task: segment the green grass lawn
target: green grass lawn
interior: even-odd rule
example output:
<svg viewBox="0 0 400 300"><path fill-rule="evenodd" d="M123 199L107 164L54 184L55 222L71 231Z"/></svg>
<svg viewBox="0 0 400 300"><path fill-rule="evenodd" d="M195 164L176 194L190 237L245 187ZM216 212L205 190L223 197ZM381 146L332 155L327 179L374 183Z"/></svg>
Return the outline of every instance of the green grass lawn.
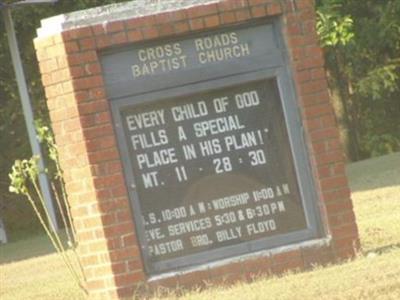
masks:
<svg viewBox="0 0 400 300"><path fill-rule="evenodd" d="M351 164L348 169L353 198L363 251L357 259L341 264L328 266L324 268L318 267L311 271L299 273L290 273L280 277L260 278L251 283L241 283L228 287L212 287L201 292L188 292L184 294L183 299L203 300L214 299L341 299L400 299L400 153ZM51 248L44 236L38 236L31 239L0 246L0 299L42 299L47 300L70 299L84 299L83 295L75 285L64 267L60 258L54 254L49 254ZM169 295L169 299L178 298L174 295Z"/></svg>

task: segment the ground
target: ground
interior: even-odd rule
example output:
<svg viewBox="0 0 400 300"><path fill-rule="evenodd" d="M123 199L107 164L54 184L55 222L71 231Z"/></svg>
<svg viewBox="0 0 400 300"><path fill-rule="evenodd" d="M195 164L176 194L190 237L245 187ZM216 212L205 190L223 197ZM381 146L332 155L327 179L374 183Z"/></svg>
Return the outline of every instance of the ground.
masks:
<svg viewBox="0 0 400 300"><path fill-rule="evenodd" d="M185 293L181 298L194 300L219 299L356 299L400 299L400 153L381 157L348 165L348 173L360 235L362 250L355 260L322 268L317 266L311 271L299 273L289 273L279 277L268 278L260 277L252 283L239 283L229 287L211 287L201 292L194 291ZM0 246L0 300L33 299L51 300L56 299L84 299L83 295L70 277L61 260L52 250L45 236L37 236L30 239ZM178 298L174 293L166 297L172 299Z"/></svg>

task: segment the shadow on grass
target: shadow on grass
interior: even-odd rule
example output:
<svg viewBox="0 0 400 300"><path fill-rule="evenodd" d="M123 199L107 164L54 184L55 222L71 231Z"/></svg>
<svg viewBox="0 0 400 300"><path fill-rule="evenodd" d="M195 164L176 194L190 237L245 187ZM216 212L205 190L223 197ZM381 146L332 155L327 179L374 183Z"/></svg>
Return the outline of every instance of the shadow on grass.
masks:
<svg viewBox="0 0 400 300"><path fill-rule="evenodd" d="M352 192L359 192L381 188L395 186L400 186L400 152L391 154L349 164L347 167L347 173Z"/></svg>
<svg viewBox="0 0 400 300"><path fill-rule="evenodd" d="M51 254L56 252L47 235L43 234L39 235L36 235L29 238L14 242L11 242L7 244L0 245L0 264L15 262L27 259L45 255ZM64 232L60 232L60 236L63 242L66 240Z"/></svg>
<svg viewBox="0 0 400 300"><path fill-rule="evenodd" d="M391 251L395 249L400 249L400 243L394 243L396 244L392 244L377 248L373 249L363 252L364 255L375 254L376 254L380 255Z"/></svg>

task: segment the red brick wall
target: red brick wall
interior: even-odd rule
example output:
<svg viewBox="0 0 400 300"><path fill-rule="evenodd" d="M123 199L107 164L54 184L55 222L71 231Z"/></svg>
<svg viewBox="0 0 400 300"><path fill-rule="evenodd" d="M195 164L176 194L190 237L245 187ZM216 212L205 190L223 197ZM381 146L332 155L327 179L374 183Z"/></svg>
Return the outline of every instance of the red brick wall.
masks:
<svg viewBox="0 0 400 300"><path fill-rule="evenodd" d="M108 47L209 29L274 16L281 18L295 82L297 95L307 133L307 142L318 191L322 218L331 241L323 246L292 249L277 254L216 267L205 271L198 271L179 276L151 282L152 286L163 284L168 286L197 284L200 280L231 281L239 278L248 279L260 272L280 273L288 269L308 267L315 263L324 263L353 256L358 246L358 235L344 167L344 157L340 143L336 122L329 98L321 50L318 45L315 30L315 11L312 0L222 0L217 4L207 4L176 11L112 22L70 30L48 37L35 39L35 44L52 123L65 176L66 187L79 240L79 253L83 263L89 291L92 298L119 298L132 295L136 284L146 282L147 278L144 272L132 217L119 154L111 120L110 106L106 97L102 72L99 60L98 51Z"/></svg>

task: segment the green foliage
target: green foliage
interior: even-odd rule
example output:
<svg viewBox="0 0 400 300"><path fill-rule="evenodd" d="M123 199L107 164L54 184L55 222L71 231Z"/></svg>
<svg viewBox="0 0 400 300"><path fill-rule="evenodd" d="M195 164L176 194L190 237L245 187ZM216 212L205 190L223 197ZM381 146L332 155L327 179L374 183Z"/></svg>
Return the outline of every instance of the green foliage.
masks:
<svg viewBox="0 0 400 300"><path fill-rule="evenodd" d="M331 89L336 90L340 98L344 113L338 120L343 120L349 134L349 152L352 160L356 160L400 150L400 37L400 0L377 1L373 0L322 0L317 2L317 30L321 40L321 45L325 48L325 52L330 85Z"/></svg>
<svg viewBox="0 0 400 300"><path fill-rule="evenodd" d="M27 161L27 159L23 160L17 160L12 167L12 171L9 175L10 180L10 184L9 191L17 194L28 195L28 190L29 182L35 181L38 176L38 157L33 157Z"/></svg>
<svg viewBox="0 0 400 300"><path fill-rule="evenodd" d="M365 77L361 78L357 83L357 89L361 96L366 97L371 97L375 100L378 100L384 97L386 93L395 93L398 89L397 83L399 79L398 68L396 64L392 63L373 69L367 73Z"/></svg>
<svg viewBox="0 0 400 300"><path fill-rule="evenodd" d="M363 143L363 147L370 153L372 157L381 156L383 152L384 153L392 153L396 151L396 150L400 148L400 139L393 135L389 134L383 134L381 135L373 134L370 136L365 136L364 140L362 141Z"/></svg>
<svg viewBox="0 0 400 300"><path fill-rule="evenodd" d="M61 240L60 234L53 228L51 219L42 193L38 186L39 176L39 169L38 165L39 157L33 157L30 159L16 160L9 175L10 181L9 191L13 193L23 195L29 202L36 216L50 240L57 252L63 260L70 273L77 284L86 293L85 283L85 279L80 262L79 257L75 250L76 244L75 233L69 208L67 195L64 188L64 184L59 167L59 163L57 149L54 143L53 137L48 127L37 124L37 130L41 140L49 150L49 157L57 167L57 170L55 179L61 187L61 193L56 189L54 182L50 183L53 189L53 194L56 200L58 210L60 211L63 223L68 239L68 243L69 249L66 249ZM71 250L74 255L74 260L67 254L67 250ZM75 268L76 262L80 269ZM35 196L40 201L34 201Z"/></svg>
<svg viewBox="0 0 400 300"><path fill-rule="evenodd" d="M340 45L344 46L353 40L354 34L352 30L353 28L353 19L349 16L342 16L335 14L325 13L321 11L316 12L318 16L317 27L317 32L320 38L322 46L330 46L334 47Z"/></svg>
<svg viewBox="0 0 400 300"><path fill-rule="evenodd" d="M39 142L46 145L47 154L50 161L54 163L59 164L57 148L52 131L51 130L48 126L46 126L44 121L40 119L39 119L35 121L35 123L36 131ZM54 173L55 178L61 178L62 174L60 172L56 171L51 173Z"/></svg>

